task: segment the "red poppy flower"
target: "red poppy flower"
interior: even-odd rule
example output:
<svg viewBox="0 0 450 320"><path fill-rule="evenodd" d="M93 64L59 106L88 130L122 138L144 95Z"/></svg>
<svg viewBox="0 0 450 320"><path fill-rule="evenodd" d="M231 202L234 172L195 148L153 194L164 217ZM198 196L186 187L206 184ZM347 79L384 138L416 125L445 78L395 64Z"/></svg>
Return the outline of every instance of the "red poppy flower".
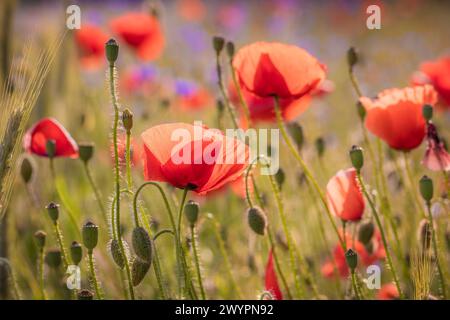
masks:
<svg viewBox="0 0 450 320"><path fill-rule="evenodd" d="M392 148L399 150L410 150L415 148L420 145L425 135L425 121L422 115L422 109L424 104L434 105L437 100L437 94L431 85L425 85L423 86L408 87L401 89L391 89L381 92L376 99L372 100L366 97L359 98L365 108L367 113L365 121L365 125L369 131L383 140Z"/></svg>
<svg viewBox="0 0 450 320"><path fill-rule="evenodd" d="M427 125L427 147L426 152L424 158L422 162L429 170L436 171L450 171L450 156L448 152L447 152L443 143L440 139L438 135L436 127L433 123L429 122Z"/></svg>
<svg viewBox="0 0 450 320"><path fill-rule="evenodd" d="M195 110L199 110L212 103L212 97L208 91L203 88L199 88L188 94L189 95L182 96L178 98L178 103L181 109L185 111Z"/></svg>
<svg viewBox="0 0 450 320"><path fill-rule="evenodd" d="M165 44L165 39L159 22L156 17L148 14L140 13L128 13L111 21L111 29L128 45L135 50L138 57L145 61L148 61L156 59L161 55Z"/></svg>
<svg viewBox="0 0 450 320"><path fill-rule="evenodd" d="M283 298L282 293L279 286L277 277L276 272L274 268L273 257L273 253L271 248L269 255L266 267L265 274L265 290L271 293L273 296L275 300L282 300Z"/></svg>
<svg viewBox="0 0 450 320"><path fill-rule="evenodd" d="M239 83L249 91L261 97L271 97L275 95L280 98L287 99L299 98L308 94L315 89L320 82L325 78L325 67L319 61L304 50L295 46L278 43L256 42L240 49L236 54L233 60L233 66L239 79Z"/></svg>
<svg viewBox="0 0 450 320"><path fill-rule="evenodd" d="M396 286L392 283L388 283L388 284L383 285L378 292L377 297L380 300L394 300L399 298L399 293Z"/></svg>
<svg viewBox="0 0 450 320"><path fill-rule="evenodd" d="M46 145L48 140L53 140L55 143L55 157L63 157L78 158L78 147L75 141L67 131L56 119L50 118L44 118L38 122L25 133L23 146L26 151L43 157L47 157Z"/></svg>
<svg viewBox="0 0 450 320"><path fill-rule="evenodd" d="M178 188L189 188L201 195L220 188L226 184L240 177L248 164L249 151L245 144L231 137L226 137L219 131L200 126L181 123L172 123L155 126L143 132L141 136L144 143L144 175L146 180L165 181Z"/></svg>
<svg viewBox="0 0 450 320"><path fill-rule="evenodd" d="M365 206L363 195L356 177L356 170L353 168L345 170L341 170L333 177L329 181L327 185L327 200L330 211L339 218L345 221L356 221L360 220L363 214Z"/></svg>
<svg viewBox="0 0 450 320"><path fill-rule="evenodd" d="M450 56L433 61L429 61L424 63L420 66L420 71L413 76L413 84L431 84L439 95L440 105L445 107L450 108Z"/></svg>
<svg viewBox="0 0 450 320"><path fill-rule="evenodd" d="M105 44L109 37L99 28L93 25L88 24L84 24L80 29L76 31L75 36L75 40L77 45L79 49L81 62L82 67L86 69L93 70L97 69L102 66L105 60Z"/></svg>

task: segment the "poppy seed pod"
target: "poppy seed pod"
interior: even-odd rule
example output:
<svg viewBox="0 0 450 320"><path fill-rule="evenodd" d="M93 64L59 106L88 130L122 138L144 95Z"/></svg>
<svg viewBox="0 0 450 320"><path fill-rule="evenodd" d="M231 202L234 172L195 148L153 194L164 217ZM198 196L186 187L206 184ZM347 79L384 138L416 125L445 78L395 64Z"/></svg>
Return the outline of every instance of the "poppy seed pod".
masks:
<svg viewBox="0 0 450 320"><path fill-rule="evenodd" d="M283 185L285 181L285 174L282 168L279 168L275 175L275 179L277 183L279 189L281 190Z"/></svg>
<svg viewBox="0 0 450 320"><path fill-rule="evenodd" d="M302 147L304 143L304 136L302 126L300 125L296 122L291 122L287 124L287 128L290 134L290 135L296 144L298 149L300 150Z"/></svg>
<svg viewBox="0 0 450 320"><path fill-rule="evenodd" d="M233 42L230 41L226 43L226 48L228 56L230 59L234 59L233 58L235 54L235 46Z"/></svg>
<svg viewBox="0 0 450 320"><path fill-rule="evenodd" d="M213 46L215 51L217 55L220 55L221 51L222 51L225 44L225 41L223 37L218 36L214 36L213 39Z"/></svg>
<svg viewBox="0 0 450 320"><path fill-rule="evenodd" d="M73 241L70 248L70 252L72 260L72 262L76 265L77 265L81 262L82 258L82 248L80 244L76 241Z"/></svg>
<svg viewBox="0 0 450 320"><path fill-rule="evenodd" d="M46 207L47 211L49 215L49 216L54 223L56 223L59 217L59 204L58 204L51 202Z"/></svg>
<svg viewBox="0 0 450 320"><path fill-rule="evenodd" d="M51 158L55 157L56 151L56 141L52 139L50 139L46 141L46 152L48 157Z"/></svg>
<svg viewBox="0 0 450 320"><path fill-rule="evenodd" d="M199 208L199 204L196 202L192 200L189 200L184 207L184 213L187 219L191 226L195 225L198 219Z"/></svg>
<svg viewBox="0 0 450 320"><path fill-rule="evenodd" d="M152 241L150 237L145 229L141 227L135 227L132 233L132 243L133 249L138 257L146 262L151 263L152 259Z"/></svg>
<svg viewBox="0 0 450 320"><path fill-rule="evenodd" d="M110 64L114 64L118 57L119 47L117 43L114 39L111 39L106 42L105 47L106 57Z"/></svg>
<svg viewBox="0 0 450 320"><path fill-rule="evenodd" d="M122 123L127 133L130 133L133 126L133 114L127 107L122 113Z"/></svg>
<svg viewBox="0 0 450 320"><path fill-rule="evenodd" d="M42 230L38 230L34 235L35 240L36 244L37 245L39 249L43 249L45 245L46 239L47 234L43 231Z"/></svg>
<svg viewBox="0 0 450 320"><path fill-rule="evenodd" d="M359 224L358 233L358 241L359 241L365 245L369 243L374 235L375 227L372 221L370 220L365 220L367 221L363 221Z"/></svg>
<svg viewBox="0 0 450 320"><path fill-rule="evenodd" d="M86 142L88 143L80 143L78 146L78 150L80 159L84 162L86 163L92 158L94 151L94 144L92 143Z"/></svg>
<svg viewBox="0 0 450 320"><path fill-rule="evenodd" d="M267 226L267 218L264 212L261 208L257 207L253 207L248 209L247 213L248 223L251 229L256 233L260 235L265 235L266 230Z"/></svg>
<svg viewBox="0 0 450 320"><path fill-rule="evenodd" d="M427 104L423 105L422 114L424 118L426 121L430 121L432 119L433 115L433 107L431 105Z"/></svg>
<svg viewBox="0 0 450 320"><path fill-rule="evenodd" d="M356 50L354 47L350 47L347 52L347 61L350 68L353 68L358 62L358 55Z"/></svg>
<svg viewBox="0 0 450 320"><path fill-rule="evenodd" d="M84 246L89 250L87 251L91 251L96 247L98 240L98 226L93 223L89 221L82 226L82 235Z"/></svg>
<svg viewBox="0 0 450 320"><path fill-rule="evenodd" d="M431 237L432 235L430 225L427 219L422 219L420 222L418 230L418 237L423 251L425 251L429 249L431 244Z"/></svg>
<svg viewBox="0 0 450 320"><path fill-rule="evenodd" d="M348 266L352 272L356 269L358 261L358 256L356 252L349 248L345 254L345 258Z"/></svg>
<svg viewBox="0 0 450 320"><path fill-rule="evenodd" d="M22 160L20 169L20 173L23 180L27 185L31 180L33 176L34 168L34 164L32 160L28 157L24 157Z"/></svg>
<svg viewBox="0 0 450 320"><path fill-rule="evenodd" d="M125 259L120 248L120 247L119 243L117 239L114 239L110 241L109 249L112 257L117 266L122 270L125 266ZM123 241L124 246L127 251L128 247L124 244L127 242Z"/></svg>
<svg viewBox="0 0 450 320"><path fill-rule="evenodd" d="M349 153L351 161L353 166L357 171L358 172L360 171L364 164L364 159L363 150L361 147L353 145Z"/></svg>
<svg viewBox="0 0 450 320"><path fill-rule="evenodd" d="M136 286L140 284L144 278L150 267L152 265L146 261L143 260L138 257L137 257L133 260L132 264L131 268L132 268L131 272L132 278L132 282L133 286Z"/></svg>
<svg viewBox="0 0 450 320"><path fill-rule="evenodd" d="M429 177L425 175L420 179L419 184L420 194L421 192L422 197L426 202L430 202L433 197L433 181Z"/></svg>
<svg viewBox="0 0 450 320"><path fill-rule="evenodd" d="M61 264L62 261L61 252L59 249L52 249L48 251L45 257L45 261L47 264L49 266L53 268L58 268Z"/></svg>
<svg viewBox="0 0 450 320"><path fill-rule="evenodd" d="M325 140L321 137L320 137L316 139L315 142L316 151L319 157L322 157L325 151Z"/></svg>
<svg viewBox="0 0 450 320"><path fill-rule="evenodd" d="M85 289L78 291L77 296L79 301L80 300L93 300L94 296L93 292L89 290Z"/></svg>

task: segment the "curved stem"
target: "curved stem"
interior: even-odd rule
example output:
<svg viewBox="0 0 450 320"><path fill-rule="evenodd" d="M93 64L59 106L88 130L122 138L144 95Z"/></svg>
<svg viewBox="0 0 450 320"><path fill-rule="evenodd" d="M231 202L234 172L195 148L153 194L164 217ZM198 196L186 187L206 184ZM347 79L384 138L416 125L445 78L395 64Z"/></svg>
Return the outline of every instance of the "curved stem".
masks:
<svg viewBox="0 0 450 320"><path fill-rule="evenodd" d="M162 235L168 233L168 234L172 234L172 236L175 236L175 234L173 230L168 229L165 229L161 230L154 235L153 240L155 241Z"/></svg>
<svg viewBox="0 0 450 320"><path fill-rule="evenodd" d="M129 190L133 189L132 188L132 184L131 167L131 131L127 130L126 135L126 167L127 185Z"/></svg>
<svg viewBox="0 0 450 320"><path fill-rule="evenodd" d="M95 292L99 300L103 300L103 296L101 293L100 287L98 281L95 269L93 254L92 250L89 250L88 253L88 257L90 273L91 273L92 281L94 285Z"/></svg>
<svg viewBox="0 0 450 320"><path fill-rule="evenodd" d="M100 193L94 181L90 170L87 162L83 162L84 167L86 175L91 186L93 190L99 207L105 220L106 222L107 220L107 215L106 210L101 199Z"/></svg>
<svg viewBox="0 0 450 320"><path fill-rule="evenodd" d="M289 300L293 299L293 297L291 293L285 277L283 272L282 271L277 255L276 251L275 242L274 244L271 228L269 227L267 231L268 231L268 238L271 249L272 247L272 252L277 270L278 273L285 289Z"/></svg>
<svg viewBox="0 0 450 320"><path fill-rule="evenodd" d="M191 225L191 238L193 251L194 255L194 259L197 275L200 290L202 299L205 300L206 296L203 284L200 265L200 258L198 253L197 242L197 237L195 227L194 225Z"/></svg>

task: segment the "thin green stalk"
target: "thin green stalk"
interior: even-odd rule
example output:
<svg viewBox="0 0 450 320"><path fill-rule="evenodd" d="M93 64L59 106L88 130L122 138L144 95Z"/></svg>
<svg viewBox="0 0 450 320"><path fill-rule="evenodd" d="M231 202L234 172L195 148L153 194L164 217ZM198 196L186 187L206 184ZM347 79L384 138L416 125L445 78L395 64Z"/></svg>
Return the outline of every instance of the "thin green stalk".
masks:
<svg viewBox="0 0 450 320"><path fill-rule="evenodd" d="M358 291L358 287L356 277L355 270L351 270L351 276L353 288L355 294L355 298L358 300L361 300L361 298Z"/></svg>
<svg viewBox="0 0 450 320"><path fill-rule="evenodd" d="M126 167L127 185L129 190L133 189L132 188L132 184L131 167L131 131L127 130L126 135Z"/></svg>
<svg viewBox="0 0 450 320"><path fill-rule="evenodd" d="M38 271L39 285L43 301L47 299L45 290L44 281L44 250L42 247L40 250L39 248L38 261Z"/></svg>
<svg viewBox="0 0 450 320"><path fill-rule="evenodd" d="M417 191L415 187L415 184L411 169L409 164L408 153L409 152L403 152L404 165L407 178L410 185L410 191L413 196L414 201L417 208L423 217L426 217L426 215L422 205L419 199L419 196Z"/></svg>
<svg viewBox="0 0 450 320"><path fill-rule="evenodd" d="M287 294L288 298L288 299L292 300L293 298L292 294L291 293L285 277L283 272L282 271L276 251L275 243L273 240L272 232L270 226L269 226L267 230L268 234L268 238L269 244L272 250L272 254L274 259L277 271L280 276L281 282L282 282Z"/></svg>
<svg viewBox="0 0 450 320"><path fill-rule="evenodd" d="M93 251L89 249L88 254L88 259L90 272L96 295L99 300L103 300L103 296L101 292L99 284L96 273L93 255Z"/></svg>
<svg viewBox="0 0 450 320"><path fill-rule="evenodd" d="M196 269L199 287L200 289L202 299L205 300L206 296L204 288L203 283L201 272L200 263L199 259L200 259L198 252L197 243L197 237L194 224L193 226L192 224L190 228L191 230L191 237L192 245L194 256L194 261Z"/></svg>
<svg viewBox="0 0 450 320"><path fill-rule="evenodd" d="M102 214L104 218L106 222L107 220L107 215L106 210L101 199L100 193L94 181L90 170L87 162L83 162L84 167L86 175L96 198L99 208L102 213Z"/></svg>
<svg viewBox="0 0 450 320"><path fill-rule="evenodd" d="M57 220L54 224L54 229L58 244L60 248L61 254L62 259L63 263L64 270L67 270L69 263L68 264L67 254L63 241L63 237L60 229L58 221Z"/></svg>
<svg viewBox="0 0 450 320"><path fill-rule="evenodd" d="M251 127L251 122L250 113L248 105L245 100L241 89L238 83L235 70L232 64L232 59L229 59L229 62L230 72L232 76L233 83L238 94L239 99L242 107L243 108L245 117L249 127Z"/></svg>

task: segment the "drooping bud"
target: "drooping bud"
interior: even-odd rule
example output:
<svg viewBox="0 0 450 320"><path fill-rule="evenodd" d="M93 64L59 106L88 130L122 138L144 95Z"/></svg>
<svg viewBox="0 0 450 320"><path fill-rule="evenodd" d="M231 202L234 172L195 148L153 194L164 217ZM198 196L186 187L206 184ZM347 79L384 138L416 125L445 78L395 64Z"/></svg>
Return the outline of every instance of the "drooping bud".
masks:
<svg viewBox="0 0 450 320"><path fill-rule="evenodd" d="M50 139L46 141L46 152L48 157L50 158L54 158L56 151L56 141L51 139Z"/></svg>
<svg viewBox="0 0 450 320"><path fill-rule="evenodd" d="M117 239L112 239L109 245L109 249L112 257L117 266L122 270L125 266L125 259L120 248L120 247L119 243ZM126 253L128 250L128 246L127 246L125 241L122 240Z"/></svg>
<svg viewBox="0 0 450 320"><path fill-rule="evenodd" d="M87 251L91 251L96 247L98 240L98 226L93 223L94 222L88 221L82 228L82 235L84 246L89 250Z"/></svg>
<svg viewBox="0 0 450 320"><path fill-rule="evenodd" d="M251 229L256 233L260 235L265 235L266 230L267 226L267 220L266 215L262 209L258 207L253 207L248 209L247 213L248 223Z"/></svg>
<svg viewBox="0 0 450 320"><path fill-rule="evenodd" d="M350 47L347 52L347 62L349 67L352 68L358 63L358 55L356 50L354 47Z"/></svg>
<svg viewBox="0 0 450 320"><path fill-rule="evenodd" d="M365 108L362 103L358 101L356 105L358 115L361 121L364 121L367 113Z"/></svg>
<svg viewBox="0 0 450 320"><path fill-rule="evenodd" d="M117 43L114 39L111 39L106 42L105 47L106 57L110 64L114 64L118 57L119 47Z"/></svg>
<svg viewBox="0 0 450 320"><path fill-rule="evenodd" d="M422 219L419 224L418 232L418 236L421 247L423 251L425 251L429 249L431 244L432 236L430 225L428 220L424 219Z"/></svg>
<svg viewBox="0 0 450 320"><path fill-rule="evenodd" d="M216 53L216 55L220 55L220 54L224 47L225 43L225 39L222 37L218 36L214 36L213 39L213 46Z"/></svg>
<svg viewBox="0 0 450 320"><path fill-rule="evenodd" d="M285 174L282 168L279 168L275 175L275 179L277 183L279 189L281 190L283 185L285 181Z"/></svg>
<svg viewBox="0 0 450 320"><path fill-rule="evenodd" d="M94 296L94 293L92 291L85 289L81 289L83 290L79 290L77 294L78 300L93 300Z"/></svg>
<svg viewBox="0 0 450 320"><path fill-rule="evenodd" d="M31 180L33 176L34 168L35 166L32 160L27 156L25 156L22 160L20 169L20 173L23 180L27 185Z"/></svg>
<svg viewBox="0 0 450 320"><path fill-rule="evenodd" d="M45 245L46 239L47 234L43 231L42 230L38 230L34 235L35 241L36 244L39 249L43 249Z"/></svg>
<svg viewBox="0 0 450 320"><path fill-rule="evenodd" d="M149 235L145 229L141 227L135 227L132 233L132 243L133 249L137 256L141 259L149 263L153 262L152 261L152 241Z"/></svg>
<svg viewBox="0 0 450 320"><path fill-rule="evenodd" d="M430 105L427 104L423 106L422 113L423 116L426 121L430 121L432 119L433 115L433 107Z"/></svg>
<svg viewBox="0 0 450 320"><path fill-rule="evenodd" d="M427 202L431 201L431 200L433 197L433 181L429 177L425 175L420 179L419 186L420 192L422 196L423 199Z"/></svg>
<svg viewBox="0 0 450 320"><path fill-rule="evenodd" d="M316 151L319 157L322 157L325 151L325 142L323 138L321 137L320 137L316 139L315 142Z"/></svg>
<svg viewBox="0 0 450 320"><path fill-rule="evenodd" d="M52 249L48 251L45 257L45 261L49 267L57 269L61 264L62 261L61 252L59 249Z"/></svg>
<svg viewBox="0 0 450 320"><path fill-rule="evenodd" d="M79 157L83 162L87 163L92 157L94 152L94 144L90 142L79 143L78 148Z"/></svg>
<svg viewBox="0 0 450 320"><path fill-rule="evenodd" d="M82 258L82 248L80 244L76 241L73 241L70 248L70 252L72 260L72 262L76 265L77 265L81 262Z"/></svg>
<svg viewBox="0 0 450 320"><path fill-rule="evenodd" d="M356 269L358 261L358 257L356 252L349 248L345 254L345 257L347 264L351 271L353 271Z"/></svg>
<svg viewBox="0 0 450 320"><path fill-rule="evenodd" d="M373 236L374 235L375 227L372 221L370 220L366 220L360 222L358 230L358 241L366 245L366 244L370 243Z"/></svg>
<svg viewBox="0 0 450 320"><path fill-rule="evenodd" d="M233 59L235 52L235 46L233 42L230 41L226 43L226 48L228 56L231 59L229 60Z"/></svg>
<svg viewBox="0 0 450 320"><path fill-rule="evenodd" d="M296 122L291 122L287 124L287 128L290 134L290 135L296 144L298 149L301 150L302 147L304 143L304 136L302 126Z"/></svg>
<svg viewBox="0 0 450 320"><path fill-rule="evenodd" d="M127 107L122 113L122 122L123 126L127 133L130 133L133 126L133 114Z"/></svg>
<svg viewBox="0 0 450 320"><path fill-rule="evenodd" d="M133 286L136 286L140 284L144 278L149 269L151 264L143 260L136 256L132 263L132 282Z"/></svg>
<svg viewBox="0 0 450 320"><path fill-rule="evenodd" d="M187 219L191 226L195 225L198 219L199 208L199 204L197 202L190 200L186 203L186 204L184 208L184 213Z"/></svg>
<svg viewBox="0 0 450 320"><path fill-rule="evenodd" d="M59 217L59 204L58 204L51 202L46 207L47 211L49 215L49 216L54 223L56 223Z"/></svg>
<svg viewBox="0 0 450 320"><path fill-rule="evenodd" d="M358 172L360 171L364 164L364 159L363 150L361 147L353 145L349 153L351 161L353 166L356 170Z"/></svg>

